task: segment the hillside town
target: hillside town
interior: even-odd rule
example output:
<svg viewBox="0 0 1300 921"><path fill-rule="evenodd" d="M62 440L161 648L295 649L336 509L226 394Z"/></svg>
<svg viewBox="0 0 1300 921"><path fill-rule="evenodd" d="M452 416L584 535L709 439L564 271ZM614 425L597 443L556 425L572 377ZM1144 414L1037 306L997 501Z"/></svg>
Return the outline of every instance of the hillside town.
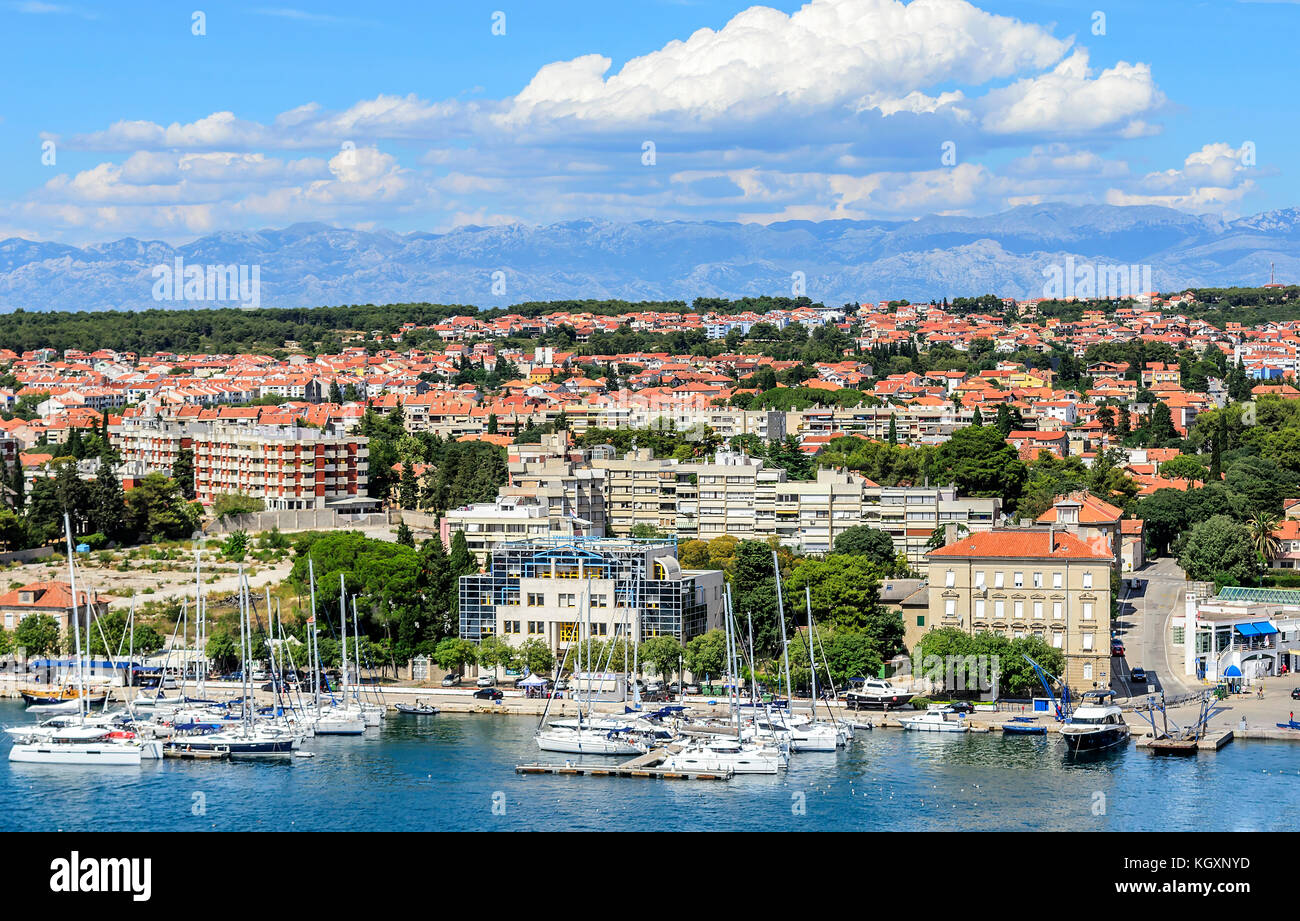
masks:
<svg viewBox="0 0 1300 921"><path fill-rule="evenodd" d="M1191 291L1118 303L977 298L947 304L871 303L832 308L804 301L763 310L574 312L450 316L438 322L340 333L344 347L327 353L293 340L268 353L213 354L62 349L0 350L0 443L6 503L0 539L14 552L58 539L61 511L71 510L77 536L91 548L230 531L237 520L287 532L397 522L403 534L462 540L480 568L491 571L494 554L520 542L669 540L686 568L708 568L710 541L761 542L813 560L835 554L863 528L888 536L879 598L903 616L902 650L936 628L1036 637L1063 653L1072 686L1098 688L1116 683L1111 654L1123 646L1111 618L1150 562L1173 552L1188 560L1203 494L1260 552L1237 569L1220 557L1187 574L1208 584L1279 585L1300 555L1300 512L1293 460L1284 442L1233 452L1267 416L1286 434L1300 391L1293 387L1300 321L1214 324L1201 317ZM521 622L461 602L457 634L476 641L491 634L524 643ZM1182 677L1203 681L1238 663L1213 653L1239 649L1230 631L1217 647L1177 653ZM529 621L526 635L561 653L565 611ZM691 626L685 615L662 627L684 644L717 621L716 603ZM1252 666L1276 675L1290 667L1289 645L1273 644ZM602 350L612 337L691 344L685 349ZM1196 635L1194 606L1157 642L1162 658L1171 636ZM1251 498L1274 482L1278 501Z"/></svg>

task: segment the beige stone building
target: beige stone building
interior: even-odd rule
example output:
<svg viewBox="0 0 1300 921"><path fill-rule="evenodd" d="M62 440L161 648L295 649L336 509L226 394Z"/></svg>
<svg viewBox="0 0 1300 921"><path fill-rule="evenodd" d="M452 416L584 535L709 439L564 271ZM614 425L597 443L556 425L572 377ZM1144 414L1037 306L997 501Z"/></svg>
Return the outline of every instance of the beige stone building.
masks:
<svg viewBox="0 0 1300 921"><path fill-rule="evenodd" d="M971 534L929 554L929 609L925 630L954 626L973 633L992 632L1011 637L1036 635L1063 652L1066 662L1066 681L1074 693L1110 687L1111 580L1112 555L1058 528L999 530Z"/></svg>

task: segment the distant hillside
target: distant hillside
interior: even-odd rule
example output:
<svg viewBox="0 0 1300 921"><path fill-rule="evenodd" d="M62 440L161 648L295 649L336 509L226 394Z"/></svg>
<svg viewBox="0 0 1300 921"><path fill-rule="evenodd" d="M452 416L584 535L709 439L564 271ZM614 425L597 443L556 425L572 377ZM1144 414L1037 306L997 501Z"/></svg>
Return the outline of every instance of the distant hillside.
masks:
<svg viewBox="0 0 1300 921"><path fill-rule="evenodd" d="M792 275L802 273L808 297L828 304L895 298L915 300L996 293L1024 298L1044 295L1045 269L1073 256L1076 263L1151 265L1156 289L1263 284L1273 262L1279 282L1300 280L1300 209L1276 211L1228 222L1163 208L1043 204L979 218L932 216L915 221L844 221L775 223L574 221L543 226L466 227L444 234L345 230L303 223L280 230L214 233L182 246L130 239L82 247L11 239L0 242L0 310L84 310L227 306L239 300L157 301L155 267L230 265L257 267L262 307L417 302L503 306L518 302L581 298L660 300L791 294Z"/></svg>

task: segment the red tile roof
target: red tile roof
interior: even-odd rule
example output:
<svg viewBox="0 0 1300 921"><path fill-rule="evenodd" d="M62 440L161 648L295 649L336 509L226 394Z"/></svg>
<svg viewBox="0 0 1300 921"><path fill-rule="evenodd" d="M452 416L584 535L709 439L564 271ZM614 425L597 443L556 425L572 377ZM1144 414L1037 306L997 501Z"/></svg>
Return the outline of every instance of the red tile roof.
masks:
<svg viewBox="0 0 1300 921"><path fill-rule="evenodd" d="M972 558L1049 559L1110 561L1110 555L1094 549L1069 533L1045 528L1033 530L997 530L971 534L930 553L929 557Z"/></svg>

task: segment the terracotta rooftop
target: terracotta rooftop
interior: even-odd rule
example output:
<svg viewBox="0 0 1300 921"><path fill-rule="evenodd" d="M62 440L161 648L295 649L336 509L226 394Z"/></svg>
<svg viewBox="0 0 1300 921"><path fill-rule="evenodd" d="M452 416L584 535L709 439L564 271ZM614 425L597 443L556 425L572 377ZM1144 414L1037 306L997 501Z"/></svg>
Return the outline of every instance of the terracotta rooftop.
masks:
<svg viewBox="0 0 1300 921"><path fill-rule="evenodd" d="M1031 530L997 530L970 534L944 547L930 552L929 557L974 558L1047 559L1110 561L1110 556L1093 548L1067 532L1044 528Z"/></svg>

